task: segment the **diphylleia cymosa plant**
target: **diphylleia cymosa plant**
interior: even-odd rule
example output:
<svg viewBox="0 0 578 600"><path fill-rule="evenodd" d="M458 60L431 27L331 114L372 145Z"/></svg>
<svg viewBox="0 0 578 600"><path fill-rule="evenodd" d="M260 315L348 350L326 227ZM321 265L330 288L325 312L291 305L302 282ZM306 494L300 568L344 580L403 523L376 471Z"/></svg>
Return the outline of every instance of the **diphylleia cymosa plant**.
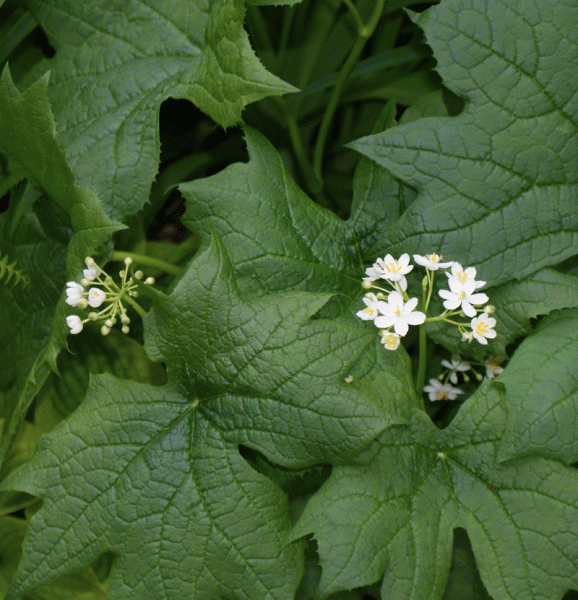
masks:
<svg viewBox="0 0 578 600"><path fill-rule="evenodd" d="M79 283L73 281L67 282L67 295L66 304L83 309L89 307L98 308L106 302L106 307L98 312L94 311L89 313L87 318L82 319L77 315L68 315L66 321L72 334L77 334L81 332L85 323L89 321L104 321L100 330L103 335L107 335L120 317L123 333L128 334L130 330L129 326L130 320L122 301L125 301L133 307L141 317L146 313L134 299L138 296L137 285L134 280L141 280L144 274L141 270L135 271L134 276L128 277L128 270L132 262L132 257L124 257L125 268L118 272L121 279L120 286L114 282L113 278L97 265L92 257L86 257L85 262L87 268L83 270L83 277ZM144 280L145 285L152 285L156 281L151 276ZM91 285L89 291L84 290Z"/></svg>
<svg viewBox="0 0 578 600"><path fill-rule="evenodd" d="M475 339L481 344L486 345L488 340L496 337L496 319L489 315L495 311L493 306L486 304L490 298L484 293L475 291L485 285L486 281L476 280L477 272L474 267L464 268L456 261L442 262L443 257L434 253L423 256L414 253L414 261L427 270L422 282L422 311L415 310L418 305L418 298L409 296L406 275L415 268L410 262L409 253L404 253L397 260L390 254L378 259L367 271L362 284L365 289L375 289L378 293L368 292L363 299L366 307L356 313L359 318L372 322L379 330L381 342L387 350L396 351L403 337L408 333L409 325L420 325L420 341L419 364L416 388L428 393L430 400L454 400L463 392L446 381L442 383L436 379L431 379L428 386L424 386L425 368L426 323L440 321L458 328L464 342L471 342ZM443 300L444 311L436 316L428 316L434 285L435 272L445 268L449 289L439 289L439 295ZM445 365L450 369L449 377L452 383L457 383L456 372L470 369L470 365L458 358ZM377 285L376 281L389 283L390 290ZM469 322L455 321L461 317L469 317ZM493 370L493 376L500 371Z"/></svg>

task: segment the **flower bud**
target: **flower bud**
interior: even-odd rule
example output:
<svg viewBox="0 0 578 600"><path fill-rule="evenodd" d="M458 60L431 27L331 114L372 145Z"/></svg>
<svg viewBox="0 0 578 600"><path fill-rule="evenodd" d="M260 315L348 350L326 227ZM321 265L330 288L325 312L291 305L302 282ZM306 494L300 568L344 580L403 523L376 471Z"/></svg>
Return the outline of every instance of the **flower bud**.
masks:
<svg viewBox="0 0 578 600"><path fill-rule="evenodd" d="M370 281L364 280L362 283L362 287L365 289L369 289L372 287L372 283Z"/></svg>
<svg viewBox="0 0 578 600"><path fill-rule="evenodd" d="M101 330L101 334L104 336L108 335L110 332L110 328L106 326L102 326L100 332Z"/></svg>
<svg viewBox="0 0 578 600"><path fill-rule="evenodd" d="M139 270L138 270L134 273L134 277L138 280L142 279L143 275L144 275L143 271Z"/></svg>
<svg viewBox="0 0 578 600"><path fill-rule="evenodd" d="M123 262L124 262L125 265L128 266L133 262L131 257L125 257Z"/></svg>
<svg viewBox="0 0 578 600"><path fill-rule="evenodd" d="M83 287L87 287L91 282L86 278L82 278L80 282L80 283Z"/></svg>
<svg viewBox="0 0 578 600"><path fill-rule="evenodd" d="M155 279L153 277L149 277L143 282L147 285L153 285L155 283Z"/></svg>
<svg viewBox="0 0 578 600"><path fill-rule="evenodd" d="M123 325L128 325L130 322L130 318L128 316L124 315L121 319L121 321Z"/></svg>
<svg viewBox="0 0 578 600"><path fill-rule="evenodd" d="M490 314L494 313L496 310L495 306L491 305L487 305L484 309L483 313L484 312L489 315Z"/></svg>
<svg viewBox="0 0 578 600"><path fill-rule="evenodd" d="M128 334L130 330L130 328L126 325L125 324L122 328L122 332L125 334Z"/></svg>
<svg viewBox="0 0 578 600"><path fill-rule="evenodd" d="M97 320L99 316L98 313L93 311L89 313L88 318L93 321L95 321Z"/></svg>
<svg viewBox="0 0 578 600"><path fill-rule="evenodd" d="M86 257L85 259L85 263L87 267L91 267L95 266L95 262L93 258L89 257Z"/></svg>

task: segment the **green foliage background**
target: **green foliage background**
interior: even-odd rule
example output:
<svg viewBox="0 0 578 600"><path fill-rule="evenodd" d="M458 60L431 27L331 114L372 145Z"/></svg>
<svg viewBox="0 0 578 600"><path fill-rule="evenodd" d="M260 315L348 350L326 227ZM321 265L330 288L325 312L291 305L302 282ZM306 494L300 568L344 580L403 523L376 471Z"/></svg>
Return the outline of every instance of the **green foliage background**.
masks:
<svg viewBox="0 0 578 600"><path fill-rule="evenodd" d="M58 0L8 0L0 5L0 332L0 598L242 599L345 598L545 600L574 597L578 584L577 377L578 339L577 230L578 7L571 0L510 3L482 0L444 0L435 5L372 1L112 0L81 3ZM364 270L379 256L436 252L478 270L496 310L498 336L485 347L463 345L458 335L437 323L429 326L428 376L438 376L441 358L459 352L473 361L498 356L507 366L499 378L466 384L465 400L451 407L427 403L414 388L417 342L410 334L396 353L384 351L372 327L358 319ZM138 287L145 316L126 337L115 331L105 338L89 326L78 336L68 336L65 283L80 280L85 256L113 264L128 252L157 278L156 288ZM420 276L412 273L409 283L419 290Z"/></svg>

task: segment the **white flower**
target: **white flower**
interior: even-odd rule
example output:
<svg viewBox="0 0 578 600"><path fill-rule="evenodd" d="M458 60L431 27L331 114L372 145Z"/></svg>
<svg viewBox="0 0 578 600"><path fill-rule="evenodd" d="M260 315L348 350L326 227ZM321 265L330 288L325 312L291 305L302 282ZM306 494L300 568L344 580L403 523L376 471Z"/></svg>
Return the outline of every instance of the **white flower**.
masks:
<svg viewBox="0 0 578 600"><path fill-rule="evenodd" d="M424 386L423 390L428 393L430 401L446 400L455 400L459 394L463 394L463 391L447 383L443 384L436 379L429 379L429 385Z"/></svg>
<svg viewBox="0 0 578 600"><path fill-rule="evenodd" d="M102 304L106 298L106 293L102 290L93 287L89 290L88 295L88 303L91 307L96 308Z"/></svg>
<svg viewBox="0 0 578 600"><path fill-rule="evenodd" d="M472 279L467 279L463 282L453 277L448 280L451 291L441 289L438 294L446 300L443 303L444 308L451 310L461 307L465 315L469 317L474 317L477 313L476 309L471 305L483 304L489 300L488 296L484 293L473 293L476 288L476 281Z"/></svg>
<svg viewBox="0 0 578 600"><path fill-rule="evenodd" d="M407 289L407 283L405 275L413 269L413 265L409 265L409 254L405 253L396 261L391 254L387 254L384 259L378 258L372 267L366 269L366 276L363 281L374 281L378 279L383 279L395 282L399 282L399 286L403 292Z"/></svg>
<svg viewBox="0 0 578 600"><path fill-rule="evenodd" d="M497 334L493 328L496 324L496 319L487 315L487 313L483 312L479 316L472 319L471 324L473 337L480 343L486 346L487 342L487 338L491 339L496 337Z"/></svg>
<svg viewBox="0 0 578 600"><path fill-rule="evenodd" d="M83 328L83 324L80 318L76 315L71 315L66 317L66 321L71 331L71 334L77 334L81 332Z"/></svg>
<svg viewBox="0 0 578 600"><path fill-rule="evenodd" d="M485 359L486 375L487 378L492 378L498 375L505 370L498 364L501 362L500 359L494 358Z"/></svg>
<svg viewBox="0 0 578 600"><path fill-rule="evenodd" d="M473 267L469 267L464 270L460 263L454 262L451 266L451 272L446 272L449 282L453 279L463 284L469 281L473 281L475 284L475 289L479 288L485 285L487 281L476 281L475 277L477 273L476 269Z"/></svg>
<svg viewBox="0 0 578 600"><path fill-rule="evenodd" d="M86 269L83 270L83 277L89 281L92 281L99 275L101 271L100 270L97 266L91 266Z"/></svg>
<svg viewBox="0 0 578 600"><path fill-rule="evenodd" d="M375 319L378 315L377 305L379 301L376 296L372 293L368 293L364 296L363 300L367 307L357 312L356 315L360 318L364 320L371 320Z"/></svg>
<svg viewBox="0 0 578 600"><path fill-rule="evenodd" d="M395 333L386 330L381 331L381 342L386 349L393 351L399 347L400 343L400 336Z"/></svg>
<svg viewBox="0 0 578 600"><path fill-rule="evenodd" d="M426 315L420 311L413 312L418 302L418 298L411 298L404 304L402 294L396 291L392 291L388 296L387 302L379 301L377 307L382 316L378 316L373 323L379 328L387 329L393 325L396 335L405 336L408 330L408 325L418 325L423 323L426 319Z"/></svg>
<svg viewBox="0 0 578 600"><path fill-rule="evenodd" d="M66 303L72 306L76 306L81 299L84 289L80 284L71 281L66 284L68 289L66 291L67 296Z"/></svg>
<svg viewBox="0 0 578 600"><path fill-rule="evenodd" d="M453 265L454 263L450 261L445 263L440 262L443 257L434 253L423 256L416 254L413 255L415 262L420 265L431 271L436 271L440 268L447 268Z"/></svg>
<svg viewBox="0 0 578 600"><path fill-rule="evenodd" d="M448 368L451 372L449 380L454 384L457 384L458 380L457 376L457 372L464 372L470 369L470 365L466 362L461 360L461 356L455 354L452 358L451 363L445 359L441 361L442 366Z"/></svg>

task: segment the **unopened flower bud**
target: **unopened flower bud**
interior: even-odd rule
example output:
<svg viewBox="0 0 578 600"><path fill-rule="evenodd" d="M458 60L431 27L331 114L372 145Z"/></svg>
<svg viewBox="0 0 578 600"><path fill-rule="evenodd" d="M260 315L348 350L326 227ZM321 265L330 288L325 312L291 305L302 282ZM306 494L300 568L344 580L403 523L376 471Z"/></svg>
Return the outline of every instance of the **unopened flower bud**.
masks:
<svg viewBox="0 0 578 600"><path fill-rule="evenodd" d="M100 332L101 330L101 334L104 336L108 335L110 332L110 328L106 326L102 326Z"/></svg>
<svg viewBox="0 0 578 600"><path fill-rule="evenodd" d="M130 328L126 325L125 324L122 328L122 332L125 334L128 334L130 330Z"/></svg>
<svg viewBox="0 0 578 600"><path fill-rule="evenodd" d="M93 311L94 312L90 312L88 316L90 320L95 321L97 320L99 316L98 313Z"/></svg>
<svg viewBox="0 0 578 600"><path fill-rule="evenodd" d="M128 316L124 315L121 319L121 321L123 325L128 325L130 322L130 318Z"/></svg>
<svg viewBox="0 0 578 600"><path fill-rule="evenodd" d="M153 277L149 277L143 282L147 285L153 285L155 283L155 279Z"/></svg>
<svg viewBox="0 0 578 600"><path fill-rule="evenodd" d="M494 313L496 310L495 306L491 305L488 305L484 308L484 312L489 315L490 314Z"/></svg>
<svg viewBox="0 0 578 600"><path fill-rule="evenodd" d="M80 282L80 283L83 287L87 287L91 282L86 278L82 278Z"/></svg>
<svg viewBox="0 0 578 600"><path fill-rule="evenodd" d="M79 308L84 309L88 306L88 302L87 300L83 298L84 299L79 300L79 302L75 305Z"/></svg>
<svg viewBox="0 0 578 600"><path fill-rule="evenodd" d="M138 280L142 279L142 278L144 274L141 270L137 270L134 274L134 277Z"/></svg>
<svg viewBox="0 0 578 600"><path fill-rule="evenodd" d="M426 275L422 280L422 289L425 290L428 288L428 278Z"/></svg>
<svg viewBox="0 0 578 600"><path fill-rule="evenodd" d="M128 266L133 262L131 257L125 257L123 262L124 262L125 265Z"/></svg>
<svg viewBox="0 0 578 600"><path fill-rule="evenodd" d="M119 272L119 276L122 278L126 277L125 276L126 271L124 269L120 271Z"/></svg>
<svg viewBox="0 0 578 600"><path fill-rule="evenodd" d="M365 289L369 289L372 287L372 283L370 281L364 280L362 283L362 287Z"/></svg>
<svg viewBox="0 0 578 600"><path fill-rule="evenodd" d="M95 262L93 258L89 257L86 257L85 259L85 263L87 267L91 267L95 266Z"/></svg>
<svg viewBox="0 0 578 600"><path fill-rule="evenodd" d="M107 319L105 322L105 326L110 329L114 324L112 320L113 319Z"/></svg>

